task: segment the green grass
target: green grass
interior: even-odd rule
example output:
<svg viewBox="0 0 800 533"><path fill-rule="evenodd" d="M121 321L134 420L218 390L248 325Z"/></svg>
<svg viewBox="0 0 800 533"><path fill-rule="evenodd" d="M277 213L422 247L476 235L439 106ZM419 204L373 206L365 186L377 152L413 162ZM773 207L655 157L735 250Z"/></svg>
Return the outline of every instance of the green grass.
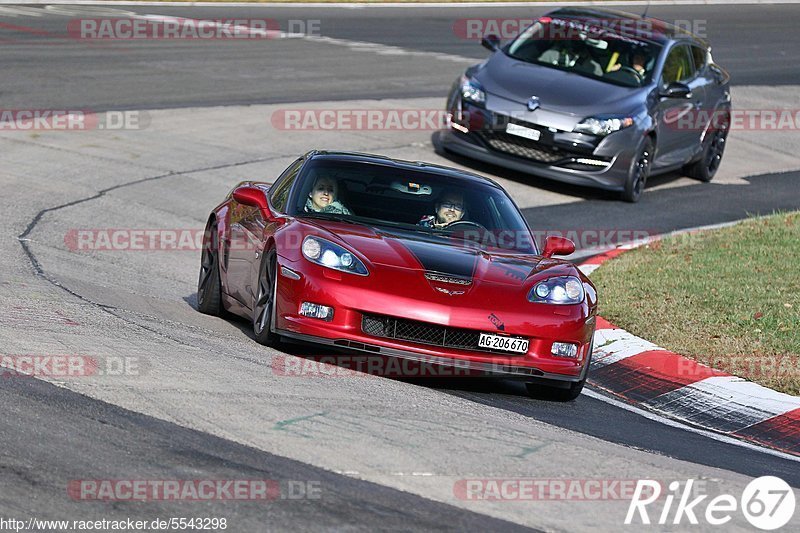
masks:
<svg viewBox="0 0 800 533"><path fill-rule="evenodd" d="M663 347L719 369L791 394L800 394L800 211L747 220L737 225L717 230L676 236L626 253L596 270L592 277L599 291L600 314L614 324Z"/></svg>

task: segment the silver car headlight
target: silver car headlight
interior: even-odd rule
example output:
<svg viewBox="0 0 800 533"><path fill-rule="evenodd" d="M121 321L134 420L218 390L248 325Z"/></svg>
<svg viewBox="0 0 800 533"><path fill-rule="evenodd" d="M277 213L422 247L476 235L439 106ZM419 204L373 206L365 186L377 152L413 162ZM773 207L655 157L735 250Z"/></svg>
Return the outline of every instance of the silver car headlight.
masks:
<svg viewBox="0 0 800 533"><path fill-rule="evenodd" d="M561 305L572 304L577 304L583 302L585 296L583 284L577 277L571 276L561 276L557 277L552 277L537 283L531 290L528 295L528 300L533 303L541 303Z"/></svg>
<svg viewBox="0 0 800 533"><path fill-rule="evenodd" d="M574 127L573 132L580 133L584 133L599 136L605 136L612 133L633 125L634 121L632 117L625 116L623 117L587 117Z"/></svg>
<svg viewBox="0 0 800 533"><path fill-rule="evenodd" d="M485 103L485 93L480 84L472 78L465 75L461 77L460 90L461 95L464 99L474 103L483 104Z"/></svg>
<svg viewBox="0 0 800 533"><path fill-rule="evenodd" d="M368 276L368 271L363 262L356 257L353 253L341 246L327 240L314 236L307 236L304 240L301 247L302 253L305 258L313 263L326 267L345 272L364 276Z"/></svg>

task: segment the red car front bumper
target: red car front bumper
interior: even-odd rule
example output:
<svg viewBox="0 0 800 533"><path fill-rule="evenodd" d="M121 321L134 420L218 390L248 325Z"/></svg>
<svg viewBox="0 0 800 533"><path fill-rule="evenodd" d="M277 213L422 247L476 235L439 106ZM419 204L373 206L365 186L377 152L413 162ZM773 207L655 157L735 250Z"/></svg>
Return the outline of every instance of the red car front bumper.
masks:
<svg viewBox="0 0 800 533"><path fill-rule="evenodd" d="M275 326L278 333L290 338L375 354L385 355L433 363L466 365L471 369L510 376L531 377L574 382L583 378L589 357L595 325L587 303L564 306L530 303L519 287L481 286L471 288L465 295L449 295L435 292L419 272L397 269L389 275L383 272L364 277L335 271L303 260L294 263L281 256L278 261L277 313ZM526 338L530 340L527 354L487 352L474 349L456 348L366 334L361 325L365 314L417 321L425 325L439 326ZM335 316L329 321L299 315L303 301L333 307ZM551 355L552 342L567 342L579 345L576 359ZM282 267L290 269L292 274L288 277Z"/></svg>

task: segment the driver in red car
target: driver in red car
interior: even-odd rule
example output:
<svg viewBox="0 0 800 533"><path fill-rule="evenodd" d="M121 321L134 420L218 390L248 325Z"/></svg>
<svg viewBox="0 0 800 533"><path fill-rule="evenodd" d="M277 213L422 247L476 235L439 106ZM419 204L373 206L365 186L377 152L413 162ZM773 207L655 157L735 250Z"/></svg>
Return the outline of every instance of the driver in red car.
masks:
<svg viewBox="0 0 800 533"><path fill-rule="evenodd" d="M304 207L304 212L318 212L349 215L353 214L342 202L337 199L338 193L338 185L335 179L325 176L320 176L315 181L311 191L309 192L307 201Z"/></svg>
<svg viewBox="0 0 800 533"><path fill-rule="evenodd" d="M423 217L417 224L424 227L443 228L455 222L462 220L465 214L465 207L463 194L455 191L444 191L435 205L435 215L428 215Z"/></svg>

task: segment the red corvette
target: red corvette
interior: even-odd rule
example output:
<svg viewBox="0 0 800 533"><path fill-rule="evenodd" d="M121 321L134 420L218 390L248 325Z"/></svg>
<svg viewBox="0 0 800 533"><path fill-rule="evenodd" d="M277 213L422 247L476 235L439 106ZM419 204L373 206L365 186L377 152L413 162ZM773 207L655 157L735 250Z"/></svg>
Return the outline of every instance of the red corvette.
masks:
<svg viewBox="0 0 800 533"><path fill-rule="evenodd" d="M313 151L294 161L273 184L247 181L239 184L209 216L198 287L198 309L215 316L227 311L252 320L256 341L269 346L286 339L323 344L362 353L447 365L455 364L486 373L526 380L530 392L567 400L577 397L586 381L595 326L596 292L590 281L571 263L551 257L574 252L572 241L550 236L541 252L523 216L506 192L490 179L444 167L363 154Z"/></svg>

